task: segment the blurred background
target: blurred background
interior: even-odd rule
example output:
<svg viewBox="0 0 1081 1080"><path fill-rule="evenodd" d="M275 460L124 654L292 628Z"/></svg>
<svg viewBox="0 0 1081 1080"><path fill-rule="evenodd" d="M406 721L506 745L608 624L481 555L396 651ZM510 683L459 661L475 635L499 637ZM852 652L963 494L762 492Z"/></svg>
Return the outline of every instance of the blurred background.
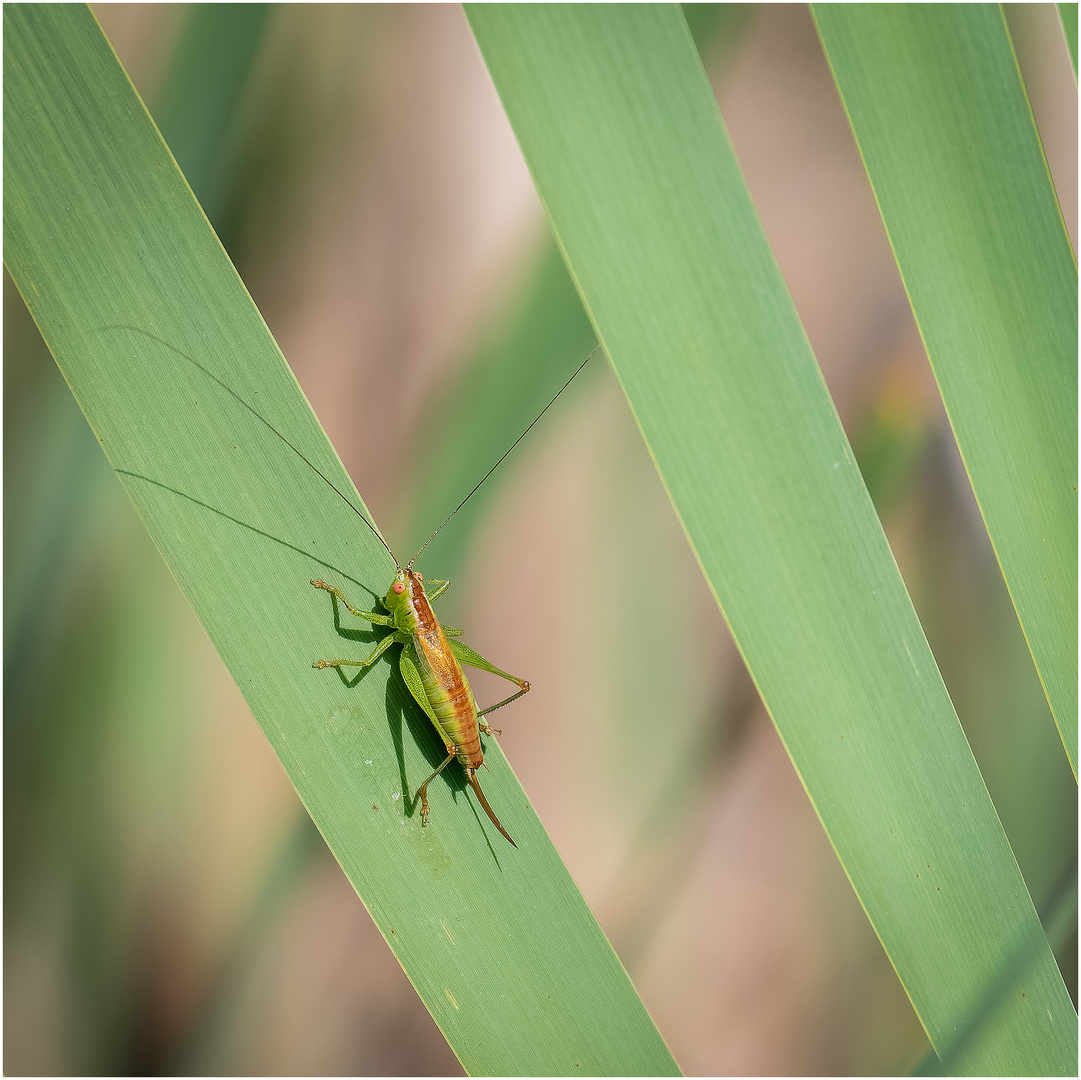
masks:
<svg viewBox="0 0 1081 1080"><path fill-rule="evenodd" d="M4 363L4 1071L10 1074L460 1074L461 1069L296 798L291 785L139 522L11 285L5 278ZM504 719L503 748L684 1071L709 1074L890 1073L918 1069L929 1047L732 646L608 366L600 355L424 557L424 572L455 579L440 611L478 650L535 687ZM95 5L95 11L371 509L397 553L409 557L593 347L593 336L550 238L531 182L461 9L450 6ZM1076 1001L1077 792L944 417L869 188L806 7L701 5L686 11L745 175L999 814ZM1075 249L1077 221L1077 90L1053 5L1009 7L1006 13ZM580 617L582 587L613 598L603 633Z"/></svg>

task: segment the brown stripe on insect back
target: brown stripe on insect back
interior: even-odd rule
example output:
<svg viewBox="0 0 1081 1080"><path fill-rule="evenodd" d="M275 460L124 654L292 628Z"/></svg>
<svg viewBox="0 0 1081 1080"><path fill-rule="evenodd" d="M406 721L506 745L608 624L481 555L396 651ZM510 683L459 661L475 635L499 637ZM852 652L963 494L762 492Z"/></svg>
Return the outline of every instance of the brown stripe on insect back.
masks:
<svg viewBox="0 0 1081 1080"><path fill-rule="evenodd" d="M457 722L459 735L457 747L457 756L464 765L479 767L484 760L479 737L479 728L475 717L474 706L464 675L458 665L458 678L446 680L448 702L453 708Z"/></svg>
<svg viewBox="0 0 1081 1080"><path fill-rule="evenodd" d="M449 731L445 721L440 724L448 740L455 738L458 759L465 765L476 768L484 761L475 710L464 674L452 652L423 589L422 578L412 570L407 570L417 623L415 640L444 690L455 717L456 734Z"/></svg>
<svg viewBox="0 0 1081 1080"><path fill-rule="evenodd" d="M417 620L417 629L422 632L434 630L439 625L430 604L424 592L421 575L411 570L406 570L407 575L410 581L410 594Z"/></svg>

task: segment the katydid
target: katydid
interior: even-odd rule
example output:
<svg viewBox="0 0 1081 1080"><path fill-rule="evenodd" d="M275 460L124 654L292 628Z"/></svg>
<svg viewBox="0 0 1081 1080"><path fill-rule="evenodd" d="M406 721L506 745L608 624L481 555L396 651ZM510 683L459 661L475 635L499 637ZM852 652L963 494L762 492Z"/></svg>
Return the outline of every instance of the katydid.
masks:
<svg viewBox="0 0 1081 1080"><path fill-rule="evenodd" d="M321 580L311 580L313 586L330 592L334 602L341 602L353 615L379 626L393 627L365 660L315 660L313 668L367 667L395 643L403 646L398 664L406 687L439 732L448 755L419 788L422 825L427 825L429 813L427 787L454 758L458 759L480 804L496 828L513 846L518 847L488 804L475 773L485 763L479 733L496 734L481 718L526 694L530 688L528 681L499 669L462 642L450 640L462 631L441 626L430 604L449 588L449 581L432 578L433 592L426 595L422 576L411 568L418 557L532 428L597 351L598 345L531 423L450 514L404 568L368 519L360 515L394 560L397 574L382 602L388 614L360 610L351 606L339 589ZM516 684L519 691L483 710L478 710L462 664L488 671Z"/></svg>
<svg viewBox="0 0 1081 1080"><path fill-rule="evenodd" d="M396 574L382 602L387 614L353 608L340 589L315 578L311 584L330 593L335 604L340 602L354 615L375 625L393 628L365 660L315 660L314 668L368 667L393 645L402 645L399 667L408 690L441 735L448 755L419 788L422 825L427 825L429 814L427 787L455 757L462 763L468 781L488 817L506 839L517 847L490 807L476 778L476 770L485 763L479 735L499 734L481 718L526 694L531 684L494 666L464 643L450 640L461 635L461 630L441 626L430 604L449 588L449 580L430 579L434 591L426 595L422 575L412 569L413 563L555 402L601 346L596 346L561 388L403 568L370 519L282 433L229 386L192 357L150 333L132 326L102 328L134 330L147 336L193 364L243 406L309 466L363 521L394 561ZM488 671L518 685L517 692L482 711L478 709L461 664Z"/></svg>
<svg viewBox="0 0 1081 1080"><path fill-rule="evenodd" d="M433 579L429 582L436 587L429 596L425 593L422 575L411 570L411 562L404 570L400 566L383 602L388 614L359 610L351 606L339 589L320 580L312 580L311 585L326 590L356 616L377 625L395 627L365 660L314 661L313 667L369 666L393 644L402 644L399 666L406 687L442 736L448 755L419 788L422 825L426 825L429 814L427 787L456 756L485 813L504 837L517 846L491 809L476 778L476 770L485 762L478 733L495 734L494 729L480 721L484 716L526 694L531 684L498 668L460 641L449 640L462 631L441 626L430 604L449 587L449 581ZM471 688L460 665L467 664L492 673L517 684L520 690L498 703L478 712Z"/></svg>

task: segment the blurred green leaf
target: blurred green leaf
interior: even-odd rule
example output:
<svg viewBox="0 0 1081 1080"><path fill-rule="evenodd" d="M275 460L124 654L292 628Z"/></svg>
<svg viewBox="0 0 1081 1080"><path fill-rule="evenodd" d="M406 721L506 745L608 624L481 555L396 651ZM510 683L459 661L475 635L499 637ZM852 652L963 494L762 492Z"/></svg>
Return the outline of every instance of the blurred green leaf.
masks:
<svg viewBox="0 0 1081 1080"><path fill-rule="evenodd" d="M818 27L868 172L959 447L1073 769L1077 775L1077 274L1072 252L1001 12L985 6L826 6L814 9Z"/></svg>
<svg viewBox="0 0 1081 1080"><path fill-rule="evenodd" d="M439 394L418 429L424 434L416 455L421 463L409 471L416 481L410 499L413 523L408 531L410 556L538 415L596 344L592 330L557 249L549 244L532 275L513 320L495 344L480 349L462 375L446 393ZM456 515L454 528L443 531L429 549L432 563L450 578L455 577L486 505L511 478L514 464L521 461L530 444L526 442L485 484ZM575 390L590 376L583 370ZM593 364L604 363L599 354Z"/></svg>
<svg viewBox="0 0 1081 1080"><path fill-rule="evenodd" d="M209 219L220 228L219 216L225 201L229 134L270 16L270 4L191 4L188 19L154 112L158 127Z"/></svg>
<svg viewBox="0 0 1081 1080"><path fill-rule="evenodd" d="M1078 5L1074 3L1061 3L1057 6L1076 80L1078 69Z"/></svg>

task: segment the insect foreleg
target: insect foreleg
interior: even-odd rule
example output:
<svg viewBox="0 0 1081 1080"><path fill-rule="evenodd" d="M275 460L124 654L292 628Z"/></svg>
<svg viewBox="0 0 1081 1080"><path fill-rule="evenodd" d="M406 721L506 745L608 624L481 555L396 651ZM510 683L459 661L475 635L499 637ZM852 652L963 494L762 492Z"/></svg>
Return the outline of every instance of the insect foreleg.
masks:
<svg viewBox="0 0 1081 1080"><path fill-rule="evenodd" d="M393 618L388 615L356 609L348 602L339 588L330 585L320 579L312 579L310 585L328 591L336 601L340 601L354 616L364 619L376 625L389 626L394 626Z"/></svg>

